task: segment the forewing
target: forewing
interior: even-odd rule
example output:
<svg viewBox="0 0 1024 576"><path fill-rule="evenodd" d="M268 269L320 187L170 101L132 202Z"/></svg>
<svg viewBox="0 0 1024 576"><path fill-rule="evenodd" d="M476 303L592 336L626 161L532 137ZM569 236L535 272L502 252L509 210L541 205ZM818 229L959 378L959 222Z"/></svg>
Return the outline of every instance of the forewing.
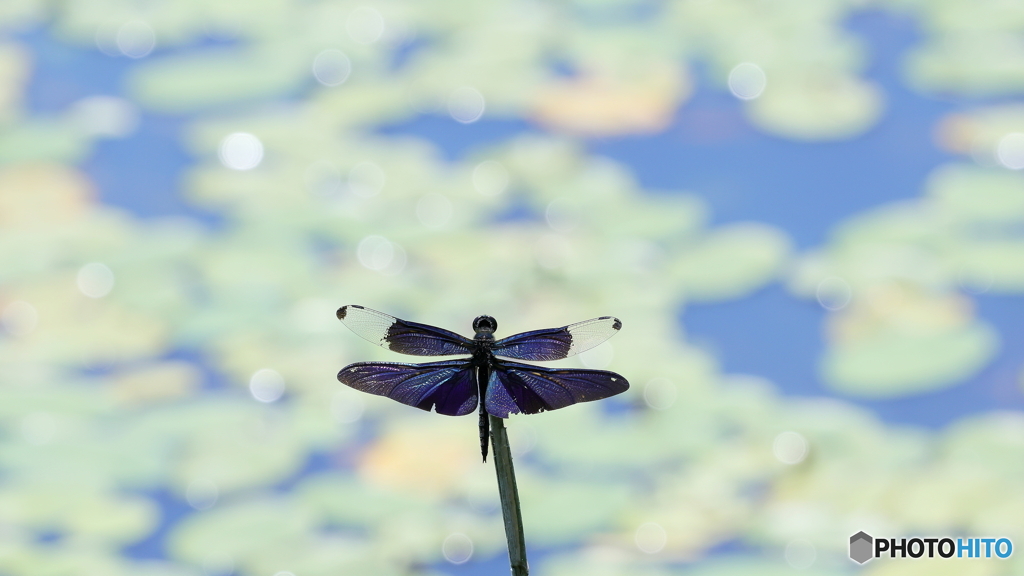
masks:
<svg viewBox="0 0 1024 576"><path fill-rule="evenodd" d="M479 402L473 366L465 360L455 360L417 364L374 362L364 362L351 364L338 373L339 381L357 390L381 396L385 396L402 403L428 411L432 409L441 414L457 416L471 413Z"/></svg>
<svg viewBox="0 0 1024 576"><path fill-rule="evenodd" d="M618 374L610 371L578 369L553 369L511 362L498 362L491 374L486 393L485 404L488 413L505 419L511 413L533 414L543 411L558 409L572 404L602 399L624 392L629 386L627 380Z"/></svg>
<svg viewBox="0 0 1024 576"><path fill-rule="evenodd" d="M617 318L606 316L577 323L562 327L520 333L497 341L492 348L494 355L524 360L542 361L562 359L590 349L600 344L618 332L622 325Z"/></svg>
<svg viewBox="0 0 1024 576"><path fill-rule="evenodd" d="M357 305L347 305L337 310L337 316L348 328L361 337L375 344L399 353L423 356L432 356L466 354L472 352L472 341L456 333L433 326L402 320L380 312Z"/></svg>

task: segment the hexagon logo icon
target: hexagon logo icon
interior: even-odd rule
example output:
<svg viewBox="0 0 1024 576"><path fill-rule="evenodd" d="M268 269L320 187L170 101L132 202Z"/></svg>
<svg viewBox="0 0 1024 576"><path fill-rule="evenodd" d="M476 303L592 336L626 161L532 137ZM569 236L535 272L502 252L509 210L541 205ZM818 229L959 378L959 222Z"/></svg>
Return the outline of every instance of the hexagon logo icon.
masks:
<svg viewBox="0 0 1024 576"><path fill-rule="evenodd" d="M849 554L851 559L859 564L863 564L873 557L873 538L865 532L860 531L850 537L849 550Z"/></svg>

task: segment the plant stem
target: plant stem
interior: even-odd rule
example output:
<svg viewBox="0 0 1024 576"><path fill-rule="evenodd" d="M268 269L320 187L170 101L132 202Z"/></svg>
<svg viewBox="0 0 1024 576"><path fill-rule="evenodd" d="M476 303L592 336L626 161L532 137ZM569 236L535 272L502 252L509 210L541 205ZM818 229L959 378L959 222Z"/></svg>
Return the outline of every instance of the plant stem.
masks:
<svg viewBox="0 0 1024 576"><path fill-rule="evenodd" d="M522 519L510 448L506 430L502 419L489 414L492 448L508 547L512 576L529 576Z"/></svg>

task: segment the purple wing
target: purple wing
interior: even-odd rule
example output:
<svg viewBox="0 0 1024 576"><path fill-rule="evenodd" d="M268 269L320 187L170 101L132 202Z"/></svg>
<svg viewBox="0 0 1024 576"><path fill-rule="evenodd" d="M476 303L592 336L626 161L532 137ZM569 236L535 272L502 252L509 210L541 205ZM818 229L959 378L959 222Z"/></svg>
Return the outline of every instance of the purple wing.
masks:
<svg viewBox="0 0 1024 576"><path fill-rule="evenodd" d="M485 405L487 412L495 416L504 418L513 413L531 414L561 408L572 404L606 398L628 390L629 384L622 376L609 371L578 369L553 369L499 360L492 371L486 392Z"/></svg>
<svg viewBox="0 0 1024 576"><path fill-rule="evenodd" d="M615 317L601 317L561 327L521 333L496 341L491 349L494 355L524 360L541 361L562 359L590 349L600 344L618 332L623 324Z"/></svg>
<svg viewBox="0 0 1024 576"><path fill-rule="evenodd" d="M472 353L473 342L465 337L450 331L428 325L405 321L383 313L357 305L347 305L337 310L337 317L356 334L372 343L399 353L423 356L436 356Z"/></svg>
<svg viewBox="0 0 1024 576"><path fill-rule="evenodd" d="M372 362L353 363L338 372L338 380L355 389L377 395L385 396L402 403L428 411L433 407L437 413L455 416L470 414L478 405L477 385L472 365L464 359L417 364Z"/></svg>

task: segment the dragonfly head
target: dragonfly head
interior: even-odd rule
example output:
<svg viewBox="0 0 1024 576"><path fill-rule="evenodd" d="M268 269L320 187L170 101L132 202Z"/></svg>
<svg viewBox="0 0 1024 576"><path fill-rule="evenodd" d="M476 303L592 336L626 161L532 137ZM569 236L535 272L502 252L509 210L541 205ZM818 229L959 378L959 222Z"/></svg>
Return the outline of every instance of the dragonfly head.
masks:
<svg viewBox="0 0 1024 576"><path fill-rule="evenodd" d="M497 327L497 322L493 317L485 315L475 318L472 325L478 339L493 339L492 335L495 331Z"/></svg>

